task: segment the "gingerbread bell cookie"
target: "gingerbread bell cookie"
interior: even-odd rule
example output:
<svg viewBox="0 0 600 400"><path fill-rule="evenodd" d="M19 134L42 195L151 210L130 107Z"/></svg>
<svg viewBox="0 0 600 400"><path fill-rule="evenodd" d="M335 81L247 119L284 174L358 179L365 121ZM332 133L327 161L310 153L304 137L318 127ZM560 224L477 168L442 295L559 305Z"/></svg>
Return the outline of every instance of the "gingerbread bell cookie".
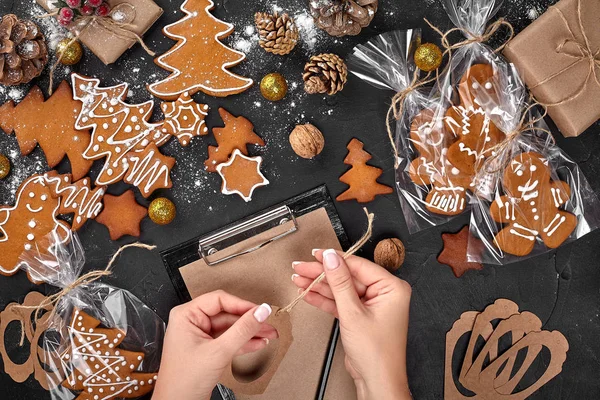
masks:
<svg viewBox="0 0 600 400"><path fill-rule="evenodd" d="M505 227L495 236L495 243L504 252L517 256L524 256L529 254L533 249L538 237L549 248L557 248L570 236L577 226L577 217L573 214L562 209L571 198L571 189L567 183L559 180L553 180L547 160L541 154L534 152L524 152L510 160L503 174L502 185L505 194L492 202L490 206L490 213L493 219Z"/></svg>
<svg viewBox="0 0 600 400"><path fill-rule="evenodd" d="M162 29L166 36L177 41L176 45L166 53L156 59L155 63L171 73L168 77L158 82L149 85L149 90L154 96L167 100L174 100L180 95L187 92L191 95L199 91L218 97L224 97L243 92L253 84L252 80L233 73L228 69L245 60L245 54L224 45L221 41L233 33L233 26L214 17L210 12L214 7L214 2L210 0L185 0L181 6L181 11L186 15L180 20Z"/></svg>

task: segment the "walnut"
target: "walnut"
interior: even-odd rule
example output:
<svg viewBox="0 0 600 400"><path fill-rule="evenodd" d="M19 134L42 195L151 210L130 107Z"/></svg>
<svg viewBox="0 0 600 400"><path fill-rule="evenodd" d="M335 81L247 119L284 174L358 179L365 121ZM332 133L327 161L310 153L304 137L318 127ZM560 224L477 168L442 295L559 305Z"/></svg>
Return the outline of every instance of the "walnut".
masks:
<svg viewBox="0 0 600 400"><path fill-rule="evenodd" d="M405 257L405 248L401 240L396 238L389 239L384 239L377 244L374 254L374 261L391 272L396 271L403 264Z"/></svg>
<svg viewBox="0 0 600 400"><path fill-rule="evenodd" d="M301 157L307 159L311 159L320 154L324 147L324 138L322 133L313 124L305 124L303 125L297 125L290 135L289 140L294 152Z"/></svg>

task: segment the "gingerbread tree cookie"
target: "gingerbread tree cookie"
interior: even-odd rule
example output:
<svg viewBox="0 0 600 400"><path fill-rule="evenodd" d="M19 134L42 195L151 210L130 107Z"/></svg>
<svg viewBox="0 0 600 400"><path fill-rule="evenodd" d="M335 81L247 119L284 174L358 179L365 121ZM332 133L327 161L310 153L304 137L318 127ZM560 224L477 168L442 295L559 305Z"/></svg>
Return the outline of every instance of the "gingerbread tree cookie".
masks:
<svg viewBox="0 0 600 400"><path fill-rule="evenodd" d="M81 109L81 104L72 98L71 90L67 82L63 81L51 97L46 102L40 89L35 86L31 89L26 97L15 107L13 100L0 107L0 127L8 134L15 132L22 156L28 155L33 151L38 143L44 152L49 166L53 169L66 155L69 159L73 176L77 180L85 176L92 165L92 161L84 157L83 153L90 143L90 137L89 130L76 130L74 125Z"/></svg>
<svg viewBox="0 0 600 400"><path fill-rule="evenodd" d="M262 157L248 157L244 155L237 149L235 149L232 156L228 162L217 165L217 171L221 176L223 180L222 187L222 193L227 195L234 194L238 194L247 202L251 201L254 190L259 187L268 185L270 183L261 172L260 169L262 162Z"/></svg>
<svg viewBox="0 0 600 400"><path fill-rule="evenodd" d="M205 122L205 117L207 116L209 107L205 104L198 104L191 98L188 92L184 92L175 102L163 102L161 106L165 119L162 131L171 135L177 136L182 146L187 146L193 137L207 135L208 131Z"/></svg>
<svg viewBox="0 0 600 400"><path fill-rule="evenodd" d="M187 92L191 95L199 91L218 97L223 97L243 92L253 84L252 80L232 73L228 69L238 64L246 58L244 54L226 46L220 41L230 35L233 31L233 26L215 18L210 12L214 7L213 0L185 0L181 6L181 11L185 13L185 18L163 28L164 35L178 42L172 49L155 60L156 64L171 72L170 76L158 82L149 85L149 91L157 97L167 100L174 100L181 94Z"/></svg>
<svg viewBox="0 0 600 400"><path fill-rule="evenodd" d="M70 231L69 225L65 222L56 219L60 205L60 199L53 197L53 192L43 175L34 175L23 182L16 194L16 204L12 207L0 207L0 274L7 275L14 275L22 264L19 260L21 254L25 251L34 248L37 241L54 232L60 238L66 241L69 237ZM30 280L35 283L33 277L29 275Z"/></svg>
<svg viewBox="0 0 600 400"><path fill-rule="evenodd" d="M378 183L377 180L382 173L381 169L366 164L372 158L370 154L363 150L363 142L353 138L346 148L350 151L344 161L345 164L353 166L352 168L340 177L340 181L351 187L341 194L335 199L338 201L343 201L355 199L359 202L364 203L374 200L375 196L381 194L389 194L394 191L391 187Z"/></svg>
<svg viewBox="0 0 600 400"><path fill-rule="evenodd" d="M126 335L126 331L116 328L102 328L100 321L75 307L68 328L70 346L61 358L67 367L67 377L61 386L79 393L78 399L97 399L136 398L151 392L157 379L156 373L139 372L138 370L144 359L144 353L125 350L119 347Z"/></svg>
<svg viewBox="0 0 600 400"><path fill-rule="evenodd" d="M213 128L213 133L219 146L209 146L208 151L209 156L205 163L207 171L212 172L216 172L218 165L227 161L236 149L240 151L243 155L248 155L247 145L251 144L264 147L265 143L253 130L253 125L249 120L242 116L236 117L223 108L219 108L219 113L225 125L223 128Z"/></svg>
<svg viewBox="0 0 600 400"><path fill-rule="evenodd" d="M565 182L553 180L548 162L541 154L533 152L526 152L518 155L510 161L504 172L502 184L505 194L492 202L490 206L490 214L495 221L505 225L495 237L495 244L504 252L518 256L525 256L533 250L538 236L548 248L557 248L570 236L577 226L577 216L560 209L569 201L571 194L570 186Z"/></svg>
<svg viewBox="0 0 600 400"><path fill-rule="evenodd" d="M156 189L170 187L170 179L165 179L165 173L168 178L175 159L161 155L156 147L165 144L172 135L161 130L162 123L155 124L148 122L151 115L154 102L150 101L137 105L130 105L123 102L127 92L127 85L123 84L109 88L99 88L99 80L86 78L73 73L73 97L84 104L75 125L77 129L93 129L91 141L83 156L90 160L105 159L105 164L96 180L98 186L108 185L123 180L138 187L143 196L147 197Z"/></svg>

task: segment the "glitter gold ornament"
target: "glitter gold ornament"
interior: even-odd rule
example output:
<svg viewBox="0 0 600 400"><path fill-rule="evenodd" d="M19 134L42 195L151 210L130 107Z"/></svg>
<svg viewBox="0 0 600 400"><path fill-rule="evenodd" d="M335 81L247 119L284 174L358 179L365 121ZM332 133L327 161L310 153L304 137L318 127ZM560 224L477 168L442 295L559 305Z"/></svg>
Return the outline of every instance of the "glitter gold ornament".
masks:
<svg viewBox="0 0 600 400"><path fill-rule="evenodd" d="M288 87L287 83L284 77L279 73L269 73L261 80L260 87L261 93L266 100L274 101L278 101L284 98L287 93Z"/></svg>
<svg viewBox="0 0 600 400"><path fill-rule="evenodd" d="M442 60L442 53L439 47L432 43L424 43L417 48L414 55L415 65L421 70L427 72L433 71L438 68L441 64Z"/></svg>
<svg viewBox="0 0 600 400"><path fill-rule="evenodd" d="M161 198L157 198L152 201L149 207L148 212L150 219L155 223L159 225L166 225L172 222L176 215L176 207L174 203L170 200L166 198L162 197Z"/></svg>
<svg viewBox="0 0 600 400"><path fill-rule="evenodd" d="M4 179L10 173L11 167L9 159L4 155L0 153L0 179Z"/></svg>
<svg viewBox="0 0 600 400"><path fill-rule="evenodd" d="M69 38L65 38L60 41L57 45L56 50L57 57L61 57L60 62L64 65L73 65L78 63L81 59L83 54L83 50L81 45L78 40L73 41L73 39Z"/></svg>

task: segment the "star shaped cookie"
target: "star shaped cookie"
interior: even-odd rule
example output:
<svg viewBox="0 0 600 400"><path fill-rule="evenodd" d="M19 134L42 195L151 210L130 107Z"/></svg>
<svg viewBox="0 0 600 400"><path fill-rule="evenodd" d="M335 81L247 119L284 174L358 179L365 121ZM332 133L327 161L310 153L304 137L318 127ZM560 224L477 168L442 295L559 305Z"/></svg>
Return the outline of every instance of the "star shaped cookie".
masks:
<svg viewBox="0 0 600 400"><path fill-rule="evenodd" d="M222 189L222 193L227 195L234 194L238 194L247 202L252 201L252 195L255 189L261 186L265 186L270 183L261 172L260 169L262 162L262 157L249 157L244 155L236 148L228 162L217 165L217 171L221 176L223 180Z"/></svg>
<svg viewBox="0 0 600 400"><path fill-rule="evenodd" d="M442 234L442 238L444 245L443 249L437 258L439 263L447 265L452 269L454 274L457 278L462 276L467 270L480 270L484 267L480 263L467 261L467 248L469 237L469 228L467 224L456 234L446 233Z"/></svg>
<svg viewBox="0 0 600 400"><path fill-rule="evenodd" d="M104 205L104 209L96 219L96 221L104 225L108 228L110 234L111 240L116 240L126 235L130 235L136 237L140 236L140 228L141 220L147 216L147 209L136 202L133 190L129 190L119 196L105 195L103 199Z"/></svg>

